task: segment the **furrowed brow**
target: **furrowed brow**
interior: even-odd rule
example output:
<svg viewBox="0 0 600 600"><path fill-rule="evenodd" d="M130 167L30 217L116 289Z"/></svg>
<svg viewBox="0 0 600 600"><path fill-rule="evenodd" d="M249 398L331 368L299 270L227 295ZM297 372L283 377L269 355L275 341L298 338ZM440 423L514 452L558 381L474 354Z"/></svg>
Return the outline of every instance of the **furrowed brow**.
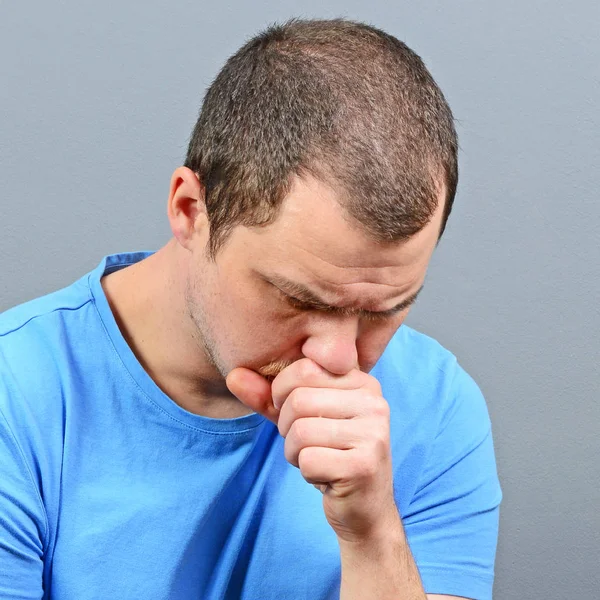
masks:
<svg viewBox="0 0 600 600"><path fill-rule="evenodd" d="M394 315L410 307L416 300L418 296L423 289L424 284L414 293L392 308L385 311L368 311L361 309L351 309L329 305L314 292L302 284L288 280L277 275L273 275L264 279L277 287L287 295L304 303L309 307L336 313L345 314L352 314L356 313L371 316L382 317Z"/></svg>
<svg viewBox="0 0 600 600"><path fill-rule="evenodd" d="M406 309L415 303L420 293L424 287L423 283L417 291L388 311L384 311L384 313L396 313Z"/></svg>

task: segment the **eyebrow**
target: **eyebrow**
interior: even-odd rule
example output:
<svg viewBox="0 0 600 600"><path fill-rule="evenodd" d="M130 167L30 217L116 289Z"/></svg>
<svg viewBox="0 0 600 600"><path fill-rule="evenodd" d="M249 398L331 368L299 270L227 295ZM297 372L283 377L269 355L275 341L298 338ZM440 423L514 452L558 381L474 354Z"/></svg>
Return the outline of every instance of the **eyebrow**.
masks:
<svg viewBox="0 0 600 600"><path fill-rule="evenodd" d="M393 315L404 310L414 304L418 296L424 287L424 284L415 292L392 308L384 311L370 311L362 309L351 309L343 307L338 307L330 305L323 300L318 295L303 284L291 281L284 277L277 275L272 275L268 277L262 276L265 281L274 285L291 298L297 300L311 308L347 315L356 314L367 316L384 317Z"/></svg>

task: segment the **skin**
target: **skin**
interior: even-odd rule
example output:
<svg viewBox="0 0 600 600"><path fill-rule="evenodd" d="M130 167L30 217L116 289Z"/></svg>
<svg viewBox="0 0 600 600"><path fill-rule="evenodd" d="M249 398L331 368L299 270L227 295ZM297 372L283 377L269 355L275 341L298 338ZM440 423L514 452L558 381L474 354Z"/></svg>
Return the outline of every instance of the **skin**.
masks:
<svg viewBox="0 0 600 600"><path fill-rule="evenodd" d="M367 317L359 311L387 312L420 289L437 242L442 220L444 189L432 220L418 233L406 242L383 245L368 238L358 225L343 217L334 189L313 179L296 179L275 223L263 228L236 227L213 262L205 255L210 232L201 185L195 173L181 166L172 175L167 212L174 237L151 257L104 277L101 281L119 327L138 359L160 388L184 409L213 418L233 418L257 411L276 424L285 441L286 460L300 469L306 480L322 490L326 517L337 534L342 554L342 600L360 597L396 598L398 593L425 598L394 501L389 438L389 407L370 371L409 312L409 306L392 315ZM281 290L277 277L304 285L338 311L300 306ZM397 562L376 576L360 573L363 566L371 573L386 567L380 559L368 561L385 548L389 555L406 562L408 568L393 581ZM390 581L389 589L380 588L376 581ZM440 600L451 596L429 595Z"/></svg>
<svg viewBox="0 0 600 600"><path fill-rule="evenodd" d="M194 172L181 166L172 176L167 213L174 236L165 246L145 260L104 277L101 281L121 330L148 373L173 400L191 412L217 418L240 416L252 412L228 390L224 379L233 368L242 366L260 371L281 360L286 364L307 356L332 373L342 374L358 366L367 373L382 353L389 340L408 314L408 309L390 319L367 320L315 311L298 310L289 304L279 290L259 276L279 274L306 285L341 306L380 310L391 308L422 286L443 215L440 207L429 224L404 245L383 246L371 241L342 218L334 191L318 182L297 180L276 222L266 228L236 228L212 264L205 254L209 228L200 184Z"/></svg>

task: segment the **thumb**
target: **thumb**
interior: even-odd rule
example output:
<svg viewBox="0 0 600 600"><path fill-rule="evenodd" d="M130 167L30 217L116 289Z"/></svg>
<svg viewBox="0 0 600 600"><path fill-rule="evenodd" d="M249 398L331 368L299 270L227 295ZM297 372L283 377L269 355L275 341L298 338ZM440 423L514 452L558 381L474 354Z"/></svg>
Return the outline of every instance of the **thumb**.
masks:
<svg viewBox="0 0 600 600"><path fill-rule="evenodd" d="M279 415L279 411L274 406L272 401L271 384L263 376L252 370L242 367L238 367L229 372L226 378L226 384L231 393L239 399L243 404L270 420L277 425Z"/></svg>

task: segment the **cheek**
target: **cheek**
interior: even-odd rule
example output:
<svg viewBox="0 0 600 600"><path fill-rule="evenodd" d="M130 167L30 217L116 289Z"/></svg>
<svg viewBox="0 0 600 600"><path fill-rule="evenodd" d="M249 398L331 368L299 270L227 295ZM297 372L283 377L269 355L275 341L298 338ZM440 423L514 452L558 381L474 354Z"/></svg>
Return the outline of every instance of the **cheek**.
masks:
<svg viewBox="0 0 600 600"><path fill-rule="evenodd" d="M285 312L277 301L267 295L254 291L251 295L240 286L231 288L229 295L229 301L221 307L222 317L225 321L224 326L241 341L254 353L278 354L299 343L304 335L306 327L303 319Z"/></svg>

